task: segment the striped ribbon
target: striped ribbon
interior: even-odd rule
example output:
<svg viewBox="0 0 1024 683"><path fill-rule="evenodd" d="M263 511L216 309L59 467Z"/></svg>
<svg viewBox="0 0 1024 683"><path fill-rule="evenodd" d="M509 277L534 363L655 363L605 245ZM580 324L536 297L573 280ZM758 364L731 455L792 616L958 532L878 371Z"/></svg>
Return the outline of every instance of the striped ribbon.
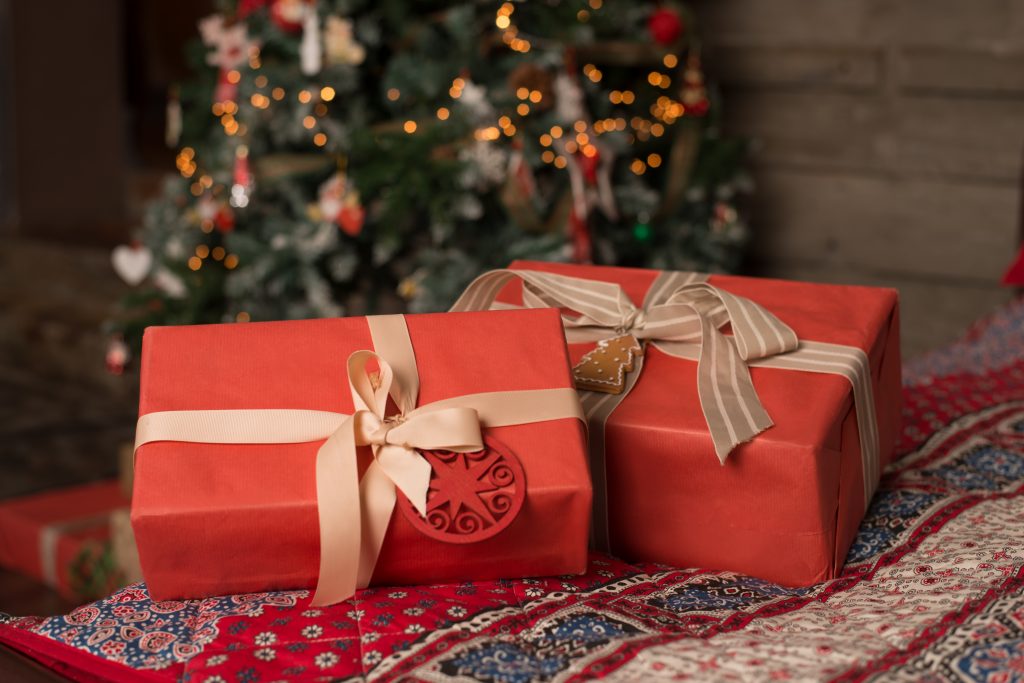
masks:
<svg viewBox="0 0 1024 683"><path fill-rule="evenodd" d="M669 355L698 362L698 397L718 458L723 464L734 447L751 439L774 424L759 400L749 373L749 366L766 367L841 375L851 381L861 446L865 506L873 494L879 479L879 440L868 356L863 350L851 346L799 340L793 330L762 306L709 284L707 274L662 271L648 289L642 308L636 307L619 285L537 271L521 270L492 270L472 282L450 310L465 311L510 307L494 301L500 291L514 278L523 281L523 308L560 307L576 314L562 313L568 343L592 342L629 333ZM609 549L605 455L605 425L617 406L625 399L641 374L643 361L640 357L621 394L579 391L581 401L590 429L590 448L595 504L594 528L596 545L601 549ZM719 329L729 323L733 335L724 335Z"/></svg>

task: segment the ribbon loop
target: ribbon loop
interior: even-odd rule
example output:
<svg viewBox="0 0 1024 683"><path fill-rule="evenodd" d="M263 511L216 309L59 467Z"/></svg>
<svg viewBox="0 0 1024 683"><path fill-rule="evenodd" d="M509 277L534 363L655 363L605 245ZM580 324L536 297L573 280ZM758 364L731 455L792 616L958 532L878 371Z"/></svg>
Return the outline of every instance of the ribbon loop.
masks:
<svg viewBox="0 0 1024 683"><path fill-rule="evenodd" d="M764 358L795 350L799 345L799 341L792 329L767 310L749 299L732 294L705 282L685 285L674 291L668 298L665 305L690 303L698 314L709 319L717 329L727 323L731 325L734 339L741 358L747 360Z"/></svg>
<svg viewBox="0 0 1024 683"><path fill-rule="evenodd" d="M794 331L754 301L724 291L691 274L676 274L654 285L643 308L636 307L619 285L535 271L501 270L486 273L470 284L451 310L482 310L492 307L498 293L513 277L523 280L524 307L557 306L579 313L575 317L563 311L563 323L569 343L598 341L627 333L650 342L666 354L689 357L689 352L677 353L680 345L697 347L699 397L718 459L724 463L732 449L773 425L752 384L747 362L795 350L800 345ZM728 338L719 330L729 324L733 333Z"/></svg>

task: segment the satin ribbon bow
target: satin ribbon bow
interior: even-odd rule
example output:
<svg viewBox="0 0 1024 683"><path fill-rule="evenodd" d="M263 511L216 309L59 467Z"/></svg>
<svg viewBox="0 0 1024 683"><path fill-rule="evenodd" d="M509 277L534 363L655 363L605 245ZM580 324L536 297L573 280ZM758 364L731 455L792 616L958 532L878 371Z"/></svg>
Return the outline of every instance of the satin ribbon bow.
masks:
<svg viewBox="0 0 1024 683"><path fill-rule="evenodd" d="M312 604L330 604L351 595L356 587L365 587L369 583L396 500L396 489L401 491L420 514L426 516L431 466L418 450L442 450L456 452L475 452L484 448L478 412L471 407L430 404L416 408L416 382L400 382L391 365L372 351L356 351L348 359L348 377L355 410L322 445L317 456L318 499L346 505L347 510L331 510L332 505L320 505L321 557L320 578ZM360 482L356 474L358 446L371 446L373 460ZM367 365L374 359L380 369L375 382L367 371ZM388 414L389 396L398 411ZM362 510L359 501L364 501L369 509Z"/></svg>
<svg viewBox="0 0 1024 683"><path fill-rule="evenodd" d="M750 439L773 424L758 398L751 380L747 362L793 351L800 346L795 332L766 309L747 298L734 295L705 282L694 282L679 272L650 290L643 309L636 306L618 284L532 271L495 270L481 276L470 285L451 310L483 310L490 307L505 284L515 277L523 280L523 306L531 308L552 306L571 310L578 315L562 314L567 340L571 343L594 342L625 334L653 343L658 349L670 355L698 360L698 395L719 461L724 462L734 447ZM731 337L720 331L730 325Z"/></svg>

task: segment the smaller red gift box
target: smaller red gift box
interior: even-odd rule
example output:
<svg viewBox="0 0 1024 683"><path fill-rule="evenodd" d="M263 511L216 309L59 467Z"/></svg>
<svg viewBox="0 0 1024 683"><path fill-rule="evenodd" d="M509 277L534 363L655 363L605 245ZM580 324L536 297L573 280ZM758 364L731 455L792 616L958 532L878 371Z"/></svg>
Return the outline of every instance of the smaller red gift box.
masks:
<svg viewBox="0 0 1024 683"><path fill-rule="evenodd" d="M144 337L141 372L140 425L154 413L200 411L216 426L218 412L301 411L344 416L367 413L355 403L352 358L384 345L373 328L383 319L403 319L418 370L419 408L489 392L556 392L578 413L559 314L553 310L434 314L179 327L148 328ZM143 573L153 598L164 599L311 587L324 579L321 560L332 531L325 531L318 456L339 433L305 442L137 440L132 517ZM579 419L545 415L542 419L483 428L486 452L519 463L510 476L519 498L497 498L476 480L444 490L461 497L449 521L469 524L458 534L433 533L429 524L445 525L445 519L422 518L400 493L372 571L372 583L403 584L579 573L585 570L591 497L583 424ZM497 508L508 504L522 506L489 536L473 532L473 516L457 512L482 502ZM433 486L440 479L457 473L445 467L484 472L480 461L428 451ZM357 457L364 487L375 456L361 446ZM346 492L328 486L325 493L335 505ZM402 421L386 418L381 427L402 430ZM343 519L337 525L359 528L359 519ZM385 435L378 443L402 443Z"/></svg>
<svg viewBox="0 0 1024 683"><path fill-rule="evenodd" d="M120 576L111 553L111 515L129 504L116 480L78 486L6 500L0 503L0 565L30 576L55 589L64 597L77 600L95 599L120 586Z"/></svg>

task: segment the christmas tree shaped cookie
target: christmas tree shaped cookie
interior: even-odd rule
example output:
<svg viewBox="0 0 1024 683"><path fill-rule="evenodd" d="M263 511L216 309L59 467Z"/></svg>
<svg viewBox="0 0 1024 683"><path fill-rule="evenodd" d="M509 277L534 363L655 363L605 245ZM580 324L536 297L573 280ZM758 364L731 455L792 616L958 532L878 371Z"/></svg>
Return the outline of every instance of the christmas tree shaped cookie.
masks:
<svg viewBox="0 0 1024 683"><path fill-rule="evenodd" d="M625 391L626 374L634 370L636 357L643 352L642 344L633 336L629 334L600 341L596 348L584 355L573 369L573 375L577 389L619 394Z"/></svg>

